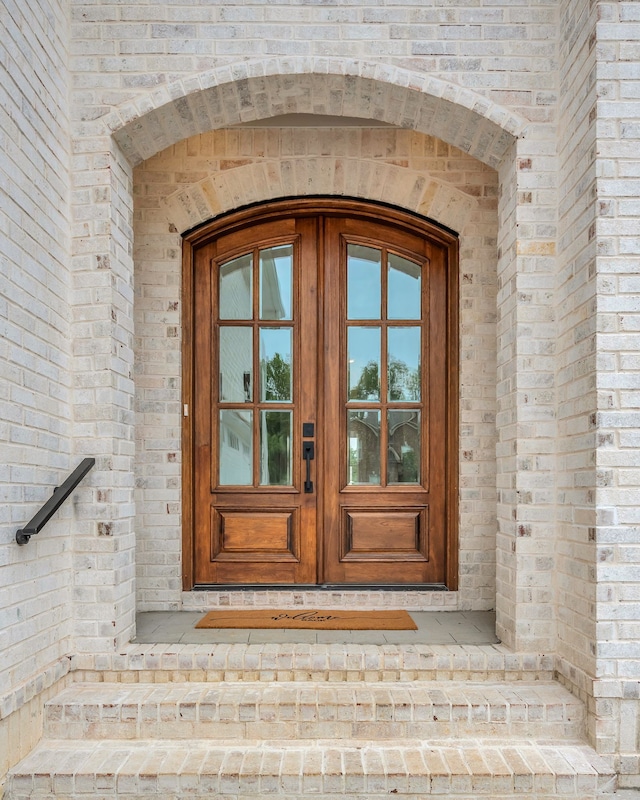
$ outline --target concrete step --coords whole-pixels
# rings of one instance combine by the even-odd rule
[[[45,714],[45,735],[54,739],[188,739],[197,738],[217,740],[274,739],[413,739],[492,736],[543,739],[581,739],[584,734],[584,705],[556,682],[487,683],[428,681],[414,682],[320,684],[309,682],[170,683],[156,684],[91,683],[72,685],[47,704]]]
[[[616,781],[608,763],[587,746],[569,742],[484,741],[480,740],[449,741],[389,740],[383,743],[351,740],[341,743],[320,741],[272,742],[243,741],[225,745],[201,739],[186,741],[145,739],[125,742],[121,740],[44,740],[8,777],[5,800],[38,800],[94,798],[128,800],[204,800],[212,797],[249,798],[272,794],[284,800],[297,800],[308,796],[323,800],[345,797],[354,800],[388,798],[390,794],[414,800],[430,795],[446,796],[451,800],[502,800],[575,798],[594,800],[612,795]]]

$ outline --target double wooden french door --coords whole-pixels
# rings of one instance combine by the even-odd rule
[[[185,428],[188,463],[185,472],[185,585],[440,584],[455,588],[456,442],[456,238],[409,216],[354,202],[275,203],[256,212],[244,212],[189,237],[185,249],[185,299],[191,298],[185,325]]]

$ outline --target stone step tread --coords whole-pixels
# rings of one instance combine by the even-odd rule
[[[516,684],[433,683],[367,684],[249,683],[74,684],[46,704],[46,733],[52,738],[249,738],[386,738],[440,736],[483,736],[508,732],[515,735],[580,737],[584,720],[584,708],[581,702],[557,683]]]
[[[383,744],[363,741],[331,742],[320,741],[266,742],[249,741],[221,746],[199,738],[185,743],[167,740],[101,741],[44,740],[9,774],[6,797],[13,800],[91,795],[146,798],[219,795],[250,796],[270,794],[317,797],[321,794],[347,796],[446,794],[450,797],[512,797],[520,793],[530,796],[594,798],[614,789],[616,779],[610,763],[587,746],[579,743],[487,742],[481,740],[429,742],[392,740]]]

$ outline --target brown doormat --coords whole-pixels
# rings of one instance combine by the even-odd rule
[[[237,610],[211,611],[196,624],[195,628],[251,628],[341,630],[417,630],[417,625],[406,611],[301,610],[274,609],[266,610]]]

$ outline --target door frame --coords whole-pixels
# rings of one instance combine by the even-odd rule
[[[446,249],[447,297],[447,341],[446,430],[445,501],[446,505],[445,556],[446,588],[454,592],[458,586],[459,421],[459,295],[458,236],[454,232],[405,210],[374,202],[334,197],[304,197],[261,203],[230,212],[183,234],[182,271],[182,520],[182,582],[184,592],[194,589],[195,526],[194,521],[194,418],[192,414],[194,395],[194,251],[218,235],[249,227],[257,223],[292,216],[318,216],[324,214],[375,221],[384,221],[427,238]],[[361,586],[344,584],[341,589],[361,589]],[[318,341],[319,364],[323,343]]]

